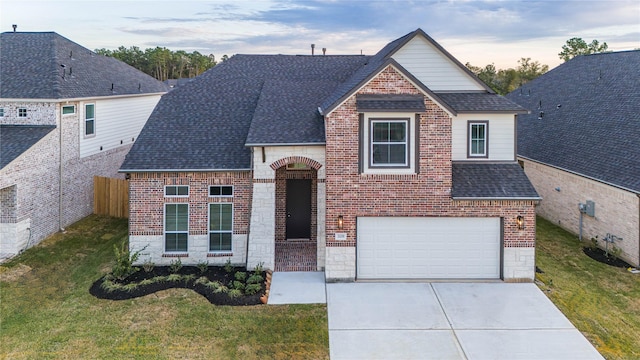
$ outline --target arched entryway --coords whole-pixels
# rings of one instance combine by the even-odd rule
[[[271,165],[275,172],[275,271],[317,271],[317,266],[317,187],[318,180],[317,171],[322,165],[314,160],[302,157],[293,157],[280,160]]]

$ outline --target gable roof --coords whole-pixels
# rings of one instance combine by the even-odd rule
[[[236,55],[162,97],[121,167],[121,172],[162,171],[248,170],[251,166],[251,146],[318,144],[325,144],[324,111],[338,105],[370,79],[390,65],[451,114],[456,114],[455,105],[464,109],[466,103],[449,100],[455,107],[444,101],[399,64],[390,56],[415,36],[422,36],[444,50],[419,29],[388,44],[375,56],[347,56]],[[491,101],[477,100],[473,103],[495,112],[503,111],[510,102],[501,97]],[[481,83],[471,72],[445,52],[455,64]],[[413,102],[408,105],[412,110],[422,110],[424,105],[419,107]],[[380,106],[380,102],[368,101],[367,106]],[[480,95],[493,96],[488,90]],[[397,102],[392,106],[402,106]]]
[[[532,114],[520,116],[518,120],[518,155],[545,164],[562,169],[622,188],[640,193],[640,149],[637,145],[640,125],[640,50],[578,56],[563,64],[507,95],[509,99],[532,110]]]
[[[0,125],[0,170],[6,166],[27,150],[34,145],[48,134],[55,129],[55,126],[42,126],[20,125]]]
[[[5,32],[0,35],[0,97],[7,99],[63,99],[153,93],[165,92],[169,89],[163,83],[144,73],[114,58],[99,55],[53,32]]]
[[[367,61],[368,57],[360,56],[235,55],[184,85],[174,89],[163,97],[153,112],[120,169],[125,172],[163,170],[197,171],[212,170],[248,170],[251,166],[251,150],[247,145],[324,143],[324,124],[317,111],[317,107],[324,97]]]
[[[488,86],[481,81],[468,69],[463,65],[433,39],[425,33],[422,29],[418,29],[403,36],[389,43],[369,60],[365,65],[356,72],[344,83],[340,86],[328,97],[325,100],[320,107],[323,114],[327,114],[333,110],[349,97],[369,80],[391,63],[405,75],[411,76],[412,80],[426,91],[447,109],[448,104],[442,102],[423,84],[412,76],[394,60],[390,57],[416,36],[422,37],[444,55],[458,67],[466,73],[483,88],[490,94],[495,93]],[[455,114],[454,109],[448,109],[451,112]]]

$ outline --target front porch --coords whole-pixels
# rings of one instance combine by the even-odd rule
[[[279,272],[308,271],[317,271],[317,245],[315,241],[277,241],[275,244],[275,264],[274,271]]]

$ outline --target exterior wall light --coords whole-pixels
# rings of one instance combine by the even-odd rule
[[[344,220],[342,215],[339,215],[337,218],[337,226],[338,230],[343,230]]]
[[[516,222],[518,230],[523,230],[524,228],[524,217],[522,215],[518,215],[516,218]]]

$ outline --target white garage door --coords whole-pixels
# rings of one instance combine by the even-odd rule
[[[362,279],[498,279],[500,275],[500,218],[450,218],[388,217],[359,217],[357,224],[357,278]]]

